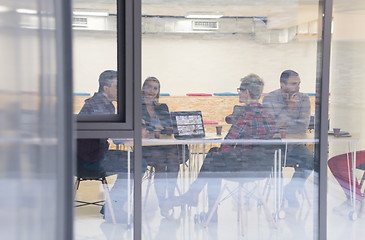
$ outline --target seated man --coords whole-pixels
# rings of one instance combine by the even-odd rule
[[[123,210],[123,206],[127,199],[127,165],[127,152],[125,151],[113,150],[109,149],[109,143],[106,138],[96,139],[77,139],[77,165],[79,174],[86,173],[98,173],[106,175],[118,174],[117,180],[110,193],[117,222],[122,222],[127,220],[127,215]],[[79,115],[93,114],[115,114],[115,108],[112,102],[117,100],[117,71],[107,70],[100,74],[99,79],[99,90],[90,98],[85,100],[85,103],[80,112]],[[104,208],[102,208],[101,213],[104,214]],[[110,215],[106,214],[107,221]],[[131,159],[133,162],[133,154],[131,154]],[[106,209],[106,213],[108,213],[109,209]],[[131,167],[133,168],[133,163],[131,163]],[[142,169],[145,169],[145,163]],[[131,169],[131,173],[133,173],[133,169]]]
[[[109,150],[109,143],[106,138],[98,139],[77,139],[77,157],[79,170],[96,171],[102,171],[110,173],[126,172],[126,157],[122,157],[127,153],[121,151],[113,150]],[[85,100],[85,103],[79,113],[79,115],[113,114],[115,114],[115,108],[112,102],[117,100],[117,72],[112,70],[107,70],[100,74],[99,79],[99,90],[92,97]]]
[[[276,124],[276,132],[283,131],[289,134],[299,134],[304,135],[307,131],[310,120],[310,102],[307,94],[299,92],[301,80],[298,73],[292,70],[285,70],[280,77],[280,88],[267,94],[263,100],[263,104],[266,110],[274,117]],[[286,160],[286,165],[294,167],[295,172],[290,182],[285,186],[284,197],[288,202],[288,206],[294,208],[298,207],[299,203],[296,197],[296,191],[302,189],[306,180],[315,167],[313,152],[307,148],[304,144],[292,144],[288,146]]]
[[[232,175],[232,172],[263,171],[270,172],[274,155],[271,146],[250,144],[249,141],[255,139],[269,139],[273,137],[275,130],[275,123],[270,115],[264,109],[260,103],[258,102],[263,90],[264,84],[263,80],[255,74],[251,74],[241,79],[241,86],[237,89],[239,93],[239,101],[246,106],[236,107],[233,113],[227,117],[227,122],[233,123],[225,138],[226,140],[243,139],[248,140],[246,143],[222,144],[220,148],[212,148],[208,153],[201,168],[198,178],[192,184],[187,192],[178,198],[177,202],[195,205],[197,204],[199,194],[206,184],[208,184],[208,193],[209,209],[212,209],[215,202],[220,191],[222,177],[228,177]],[[217,214],[214,213],[212,221],[217,220]],[[223,175],[217,174],[217,172],[223,173]]]

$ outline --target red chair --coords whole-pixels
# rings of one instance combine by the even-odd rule
[[[203,121],[204,125],[216,125],[219,123],[216,121]]]

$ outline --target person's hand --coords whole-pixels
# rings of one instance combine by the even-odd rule
[[[154,125],[155,130],[160,130],[160,131],[164,129],[164,127],[160,125],[156,125],[155,127]]]
[[[143,127],[142,128],[142,138],[148,138],[149,137],[149,133],[147,129]]]
[[[293,93],[295,94],[289,94],[287,98],[288,110],[294,110],[297,106],[297,105],[299,102],[299,97],[298,93]]]

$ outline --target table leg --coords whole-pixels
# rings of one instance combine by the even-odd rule
[[[129,228],[131,225],[131,178],[130,180],[131,174],[130,172],[131,168],[131,161],[130,157],[131,153],[131,146],[128,146],[127,161],[128,166],[127,167],[127,179],[128,195],[128,199],[127,197],[128,203],[127,202],[128,208],[128,220],[127,222]]]
[[[274,183],[274,209],[275,221],[277,221],[278,206],[277,202],[278,188],[277,176],[278,164],[278,150],[275,150],[274,157],[274,169],[273,173]]]
[[[274,177],[273,175],[274,181],[274,217],[275,221],[277,221],[285,217],[285,213],[282,209],[283,203],[283,192],[282,173],[282,169],[281,158],[282,160],[281,153],[281,149],[279,149],[275,151],[274,162]],[[286,153],[284,156],[286,157]]]

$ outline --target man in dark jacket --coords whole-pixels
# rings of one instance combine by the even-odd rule
[[[127,199],[127,174],[128,168],[127,155],[126,151],[115,150],[109,149],[109,143],[107,138],[96,138],[94,139],[77,139],[77,159],[78,173],[101,173],[107,175],[118,174],[118,178],[113,187],[110,193],[117,222],[125,222],[127,218],[127,215],[123,209],[123,206]],[[115,114],[115,108],[112,102],[117,100],[117,72],[112,70],[108,70],[101,73],[99,77],[99,90],[90,98],[85,100],[85,103],[78,115],[108,115]],[[109,213],[109,209],[105,209],[105,218],[108,220]],[[104,214],[104,207],[100,212]],[[131,153],[131,160],[133,160],[133,156]],[[134,166],[132,162],[130,166]]]

